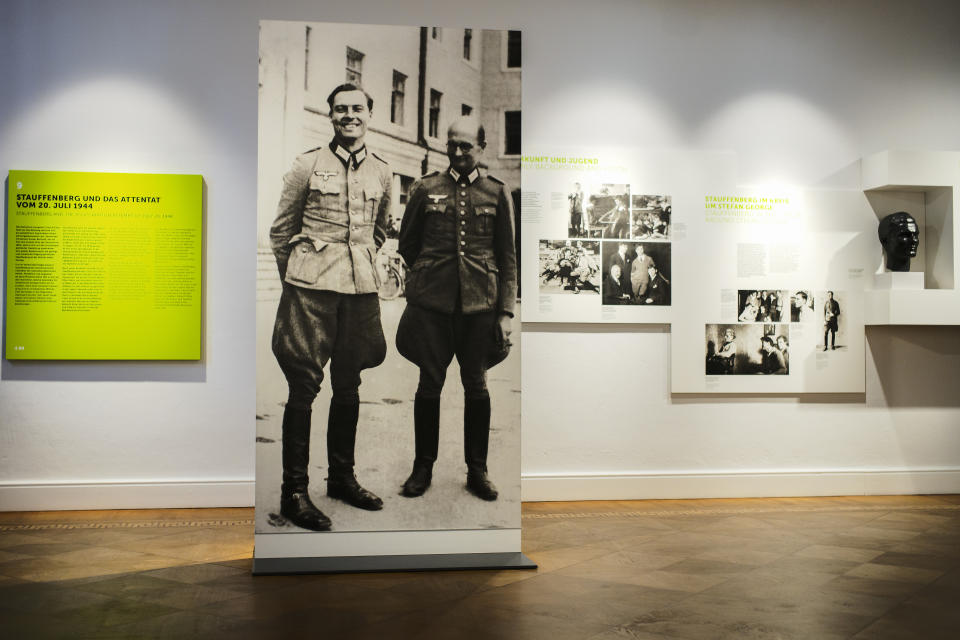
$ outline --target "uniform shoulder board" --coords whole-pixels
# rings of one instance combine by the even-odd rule
[[[503,185],[507,184],[504,181],[492,175],[488,174],[487,177],[491,180],[499,184]]]
[[[369,154],[381,162],[385,164],[388,164],[386,160],[376,153],[371,151],[370,150]]]
[[[434,171],[421,176],[420,180],[437,176],[441,173],[438,171]]]
[[[303,152],[301,155],[306,155],[323,149],[326,148],[326,145],[323,145],[316,147]]]

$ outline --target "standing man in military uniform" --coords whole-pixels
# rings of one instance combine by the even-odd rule
[[[568,195],[570,210],[570,235],[574,237],[579,237],[583,235],[583,194],[580,183],[575,183],[573,192]]]
[[[486,370],[506,358],[517,291],[517,277],[513,204],[507,187],[501,180],[485,174],[478,164],[485,146],[485,131],[476,119],[468,117],[457,119],[448,130],[447,154],[451,165],[446,171],[427,174],[415,185],[405,210],[399,238],[399,252],[408,266],[406,286],[407,305],[398,327],[397,350],[421,369],[414,407],[415,457],[412,473],[403,485],[403,496],[420,497],[430,486],[433,466],[438,454],[440,397],[448,366],[456,355],[465,394],[464,417],[464,447],[468,490],[482,500],[497,500],[498,492],[486,474],[491,408],[486,382]]]
[[[327,429],[328,478],[327,495],[364,510],[381,510],[382,500],[359,485],[354,474],[354,450],[359,411],[360,371],[382,364],[386,351],[380,316],[375,256],[384,239],[393,176],[386,162],[365,148],[364,139],[373,104],[372,98],[356,84],[342,84],[327,97],[335,136],[329,144],[299,155],[286,175],[275,221],[271,229],[271,240],[283,285],[272,341],[273,351],[288,383],[289,394],[283,417],[281,514],[297,526],[318,531],[330,529],[331,522],[311,501],[307,488],[312,405],[324,376],[323,369],[329,360],[332,392]]]

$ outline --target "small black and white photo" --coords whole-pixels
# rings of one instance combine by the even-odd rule
[[[848,349],[845,317],[843,316],[846,305],[845,291],[828,290],[817,292],[815,298],[817,308],[821,310],[823,327],[822,334],[822,339],[816,348],[822,352],[833,351],[844,351]]]
[[[580,182],[574,182],[567,195],[568,209],[568,219],[567,226],[569,238],[586,238],[590,237],[588,233],[588,220],[585,214],[585,196],[583,187]]]
[[[614,305],[666,306],[671,304],[671,243],[648,243],[624,240],[604,240],[602,244],[603,286],[603,305]]]
[[[600,266],[600,241],[568,240],[539,240],[539,294],[600,294],[601,271]]]
[[[629,186],[625,184],[602,184],[596,192],[589,195],[588,215],[589,221],[588,230],[591,237],[600,237],[605,239],[616,238],[629,239],[629,225],[630,211]]]
[[[737,318],[740,323],[773,323],[786,322],[789,304],[789,290],[750,290],[740,289],[738,293],[738,299]]]
[[[631,205],[631,239],[640,240],[655,240],[666,241],[670,239],[672,207],[672,196],[658,195],[633,195]]]
[[[789,360],[790,352],[788,324],[706,324],[705,329],[705,375],[789,375]]]
[[[789,290],[790,300],[790,317],[789,321],[792,323],[807,323],[814,322],[816,318],[815,311],[816,307],[814,294],[812,290]]]
[[[463,28],[264,21],[260,23],[259,87],[256,454],[255,532],[261,534],[491,529],[519,527],[520,340],[517,286],[521,147],[521,32]]]

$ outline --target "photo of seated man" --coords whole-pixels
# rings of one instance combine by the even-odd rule
[[[631,239],[644,240],[670,240],[670,224],[672,209],[671,196],[655,195],[633,195],[631,206]]]
[[[738,321],[743,322],[776,323],[782,321],[784,302],[788,295],[788,291],[768,290],[738,290]]]
[[[747,325],[709,324],[705,326],[705,375],[787,375],[789,371],[789,324],[751,324]]]
[[[612,298],[604,288],[603,304],[637,305],[650,306],[665,306],[671,304],[670,280],[671,260],[671,243],[645,243],[630,241],[602,241],[602,252],[603,276],[605,286],[614,264],[618,267],[620,274],[616,281],[622,283]],[[628,288],[625,292],[618,291],[622,287]]]
[[[565,240],[541,240],[539,244],[540,294],[563,293],[579,294],[585,292],[599,294],[601,276],[599,262],[599,241]]]

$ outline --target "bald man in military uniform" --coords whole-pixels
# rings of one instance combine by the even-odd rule
[[[420,497],[429,487],[438,453],[440,397],[448,366],[456,356],[465,394],[464,419],[464,455],[467,468],[467,490],[483,500],[497,500],[498,492],[486,474],[491,408],[486,382],[486,370],[506,358],[517,292],[517,271],[512,200],[506,185],[477,166],[485,145],[485,132],[477,120],[469,117],[456,120],[448,130],[447,153],[450,165],[447,170],[426,175],[414,186],[404,214],[399,237],[399,251],[408,266],[406,285],[407,306],[398,326],[397,350],[421,370],[414,408],[415,456],[412,472],[402,487],[403,496]]]
[[[329,360],[332,392],[327,428],[328,475],[327,495],[364,510],[381,510],[382,500],[359,485],[354,474],[354,451],[359,412],[360,372],[383,362],[387,350],[380,317],[377,274],[374,263],[377,250],[383,244],[391,194],[392,175],[387,162],[365,148],[364,138],[372,107],[372,98],[356,85],[346,84],[336,87],[328,98],[335,137],[329,144],[298,156],[286,176],[276,218],[269,233],[283,285],[273,336],[273,351],[288,383],[289,393],[283,416],[281,514],[302,528],[320,531],[331,528],[331,520],[312,503],[307,490],[312,405],[324,378],[323,369]]]

